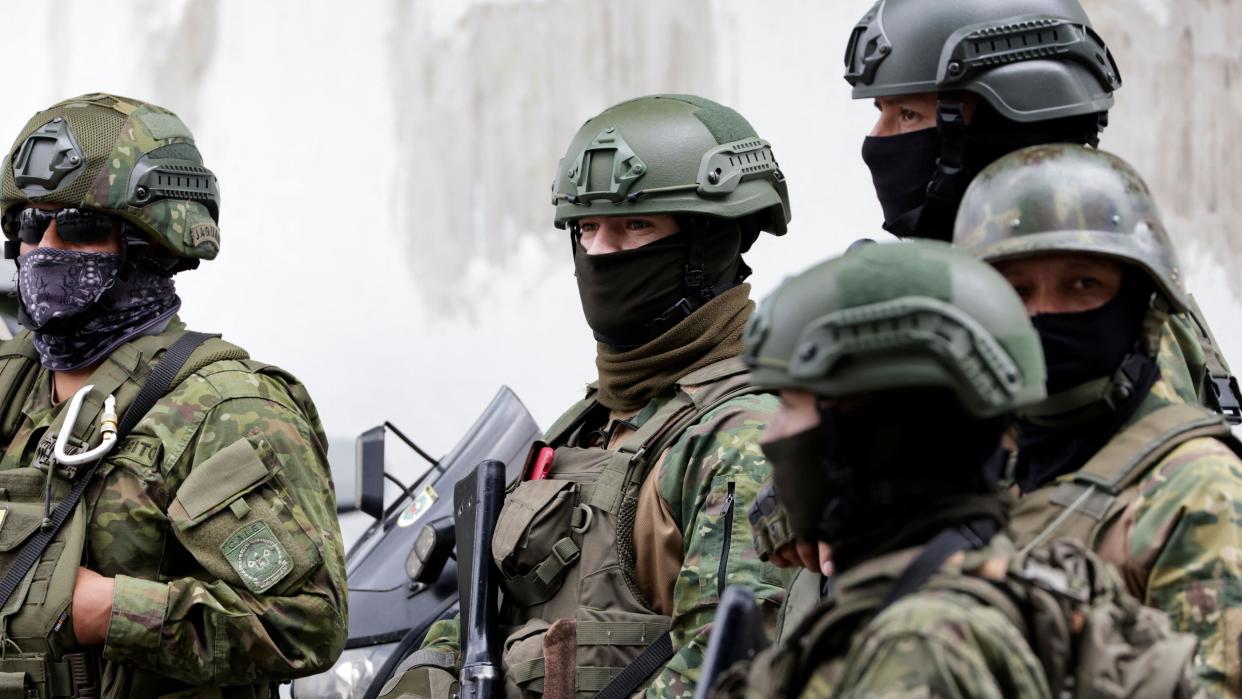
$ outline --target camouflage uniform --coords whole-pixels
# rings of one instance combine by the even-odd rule
[[[669,628],[676,654],[654,678],[644,693],[650,697],[690,696],[694,691],[720,593],[725,585],[740,584],[752,589],[769,619],[773,621],[783,598],[784,581],[774,566],[760,563],[752,548],[745,545],[751,538],[749,522],[734,509],[753,499],[769,468],[758,446],[760,434],[776,409],[776,398],[768,394],[752,394],[732,398],[703,415],[666,450],[651,474],[663,509],[674,520],[681,541],[648,542],[663,549],[675,545],[682,564],[675,578],[662,581],[669,589],[659,595],[672,597]],[[455,655],[459,652],[457,619],[435,623],[428,632],[423,649]],[[661,396],[638,412],[651,416],[671,400],[671,396]],[[576,417],[583,409],[581,404],[567,412],[566,418]],[[646,542],[636,539],[634,545],[641,548]],[[559,430],[549,429],[549,439]],[[613,441],[621,444],[620,434]]]
[[[224,697],[275,697],[274,682],[327,669],[343,649],[346,625],[344,557],[326,458],[326,440],[309,397],[299,381],[278,369],[249,360],[244,353],[220,341],[210,341],[198,355],[227,357],[198,367],[157,403],[107,458],[87,495],[87,534],[83,565],[116,581],[108,639],[100,651],[105,697],[158,696],[194,687],[215,686]],[[0,471],[35,465],[45,470],[65,404],[52,404],[50,372],[38,368],[27,393],[15,395],[10,406],[20,410],[16,431],[4,434]],[[185,326],[175,321],[162,335],[142,337],[117,349],[90,378],[100,389],[116,381],[112,376],[144,375]],[[255,523],[271,530],[279,544],[265,552],[278,558],[274,579],[256,580],[222,551],[229,537]],[[27,334],[0,346],[6,379],[24,357]],[[93,442],[94,420],[79,418],[80,439]]]
[[[833,602],[820,606],[789,635],[789,641],[756,657],[744,695],[757,699],[775,696],[773,684],[797,675],[804,684],[796,696],[806,699],[827,699],[831,697],[1003,697],[1013,699],[1052,697],[1041,664],[1015,625],[1000,611],[967,594],[949,589],[926,589],[907,596],[873,617],[856,620],[854,633],[832,645],[827,655],[822,649],[811,650],[812,641],[823,640],[822,627],[833,609],[850,609],[862,601],[882,598],[919,550],[913,548],[877,557],[839,576]],[[941,576],[978,575],[977,567],[987,560],[1012,555],[1012,544],[1003,536],[998,536],[985,548],[971,552],[965,564],[945,564]]]
[[[1199,637],[1196,668],[1200,684],[1214,696],[1242,697],[1242,568],[1237,553],[1242,545],[1242,465],[1237,443],[1220,417],[1199,406],[1202,399],[1203,357],[1197,343],[1185,341],[1193,301],[1183,287],[1180,267],[1147,187],[1130,165],[1110,154],[1069,146],[1045,146],[1018,151],[994,163],[975,180],[963,201],[953,242],[992,262],[1057,251],[1113,257],[1147,272],[1157,289],[1136,349],[1156,361],[1159,378],[1109,443],[1078,470],[1023,496],[1015,512],[1014,537],[1021,546],[1053,536],[1075,536],[1116,566],[1130,591],[1149,605],[1167,612],[1177,628]],[[1121,372],[1051,397],[1048,402],[1090,409],[1128,379]],[[1140,438],[1145,425],[1159,425],[1155,435]],[[1043,410],[1040,419],[1056,419],[1056,414]],[[1160,424],[1161,415],[1175,416]]]
[[[212,337],[195,349],[166,392],[99,464],[81,502],[0,614],[6,652],[0,658],[0,680],[8,692],[23,684],[38,697],[88,695],[65,670],[69,657],[84,657],[91,697],[276,697],[276,683],[329,668],[343,649],[347,625],[344,557],[326,454],[327,442],[315,407],[302,383],[280,369],[251,360],[242,349]],[[133,264],[155,264],[168,273],[189,269],[219,253],[219,197],[214,175],[204,167],[190,131],[173,112],[135,100],[102,93],[69,99],[33,116],[4,160],[2,209],[8,254],[16,249],[14,214],[34,201],[103,213],[122,220],[123,250]],[[70,451],[101,442],[100,425],[106,396],[115,396],[117,414],[123,415],[166,352],[187,330],[175,316],[165,326],[128,338],[93,368],[76,422],[66,425],[69,401],[53,402],[53,373],[42,367],[30,332],[0,345],[0,569],[6,569],[38,526],[43,509],[59,502],[86,469],[52,460],[56,436],[68,430]],[[73,632],[71,600],[78,565],[114,580],[111,617],[103,647],[80,647]],[[55,624],[30,625],[50,612]]]

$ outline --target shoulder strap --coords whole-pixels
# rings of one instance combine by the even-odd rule
[[[590,496],[590,505],[615,514],[619,512],[629,485],[643,481],[661,453],[704,416],[730,400],[743,395],[766,392],[746,382],[744,375],[731,372],[719,377],[712,377],[698,385],[705,386],[712,384],[707,391],[695,389],[680,381],[675,394],[617,448],[594,486]],[[702,369],[692,376],[730,362],[726,360]]]
[[[187,332],[170,347],[148,377],[120,421],[117,433],[117,443],[121,442],[139,421],[174,384],[174,380],[197,347],[212,336],[201,333]],[[52,515],[50,523],[35,534],[22,548],[11,566],[0,580],[0,609],[4,606],[76,507],[103,460],[101,456],[77,480],[72,489],[57,506]]]
[[[1057,485],[1049,500],[1050,505],[1066,508],[1022,549],[1022,554],[1033,550],[1053,535],[1068,519],[1076,514],[1087,516],[1098,522],[1103,521],[1124,491],[1138,482],[1157,463],[1181,444],[1199,437],[1215,437],[1236,451],[1239,447],[1221,416],[1196,405],[1180,403],[1163,407],[1149,414],[1120,432],[1069,479]]]
[[[946,561],[955,554],[962,551],[981,548],[988,543],[999,530],[999,525],[993,518],[980,518],[969,522],[965,522],[945,529],[935,536],[906,567],[885,596],[877,613],[918,589],[940,570]]]

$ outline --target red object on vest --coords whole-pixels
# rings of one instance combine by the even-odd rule
[[[531,454],[528,458],[527,466],[524,470],[524,480],[541,480],[546,479],[553,463],[555,452],[553,448],[541,442],[538,442],[532,446]]]

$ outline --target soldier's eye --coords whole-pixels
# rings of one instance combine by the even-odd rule
[[[653,226],[649,221],[641,219],[632,219],[627,222],[627,229],[634,231],[651,228]]]
[[[909,123],[917,122],[922,119],[922,115],[917,112],[904,108],[902,108],[900,114],[902,121]]]

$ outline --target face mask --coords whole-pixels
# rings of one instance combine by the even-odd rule
[[[674,307],[686,297],[685,281],[688,235],[679,233],[635,249],[591,256],[578,243],[574,244],[575,272],[584,314],[598,341],[619,348],[640,346],[660,335],[699,306],[704,299],[692,299],[681,314]],[[740,262],[740,234],[735,226],[710,234],[704,246],[705,288],[713,288],[736,279]],[[672,317],[672,323],[661,322],[661,316]]]
[[[1002,419],[979,420],[964,413],[951,393],[914,390],[877,394],[870,400],[847,411],[822,410],[820,426],[760,446],[771,464],[774,482],[795,533],[802,538],[836,541],[892,527],[894,513],[938,496],[987,492],[1001,479],[1000,462],[992,457],[997,453],[1005,423]]]
[[[66,327],[97,302],[102,295],[113,285],[120,265],[120,255],[112,253],[89,253],[47,248],[38,248],[18,258],[20,298],[28,320],[26,324],[33,331],[54,330],[56,326]]]
[[[120,274],[120,254],[91,253],[45,248],[40,248],[17,258],[22,321],[33,331],[34,343],[44,367],[58,371],[73,370],[93,365],[113,351],[117,346],[139,335],[160,330],[180,307],[173,280],[140,266],[134,266],[123,280]]]
[[[871,172],[874,186],[884,214],[884,229],[903,237],[911,230],[926,199],[927,188],[935,171],[937,158],[940,154],[940,137],[935,127],[905,134],[882,137],[867,137],[863,142],[862,157]]]
[[[1097,379],[1113,375],[1121,365],[1124,358],[1134,347],[1150,299],[1150,286],[1127,279],[1115,297],[1096,309],[1073,313],[1051,313],[1032,316],[1031,321],[1040,336],[1047,367],[1047,389],[1050,396]]]

